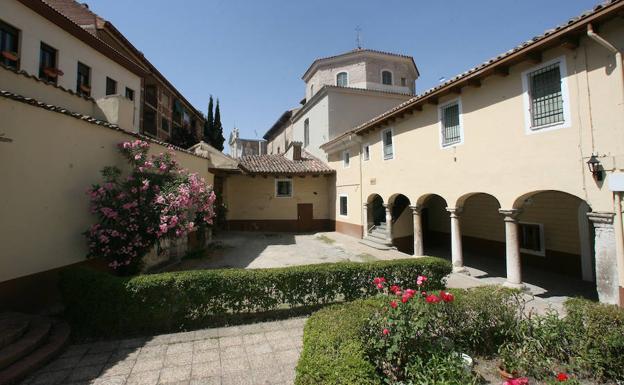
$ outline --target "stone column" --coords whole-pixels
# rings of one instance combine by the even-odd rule
[[[605,212],[591,212],[587,214],[595,229],[594,245],[596,281],[598,295],[600,302],[613,304],[617,304],[619,299],[617,261],[615,240],[614,221],[613,222],[614,214]]]
[[[362,221],[363,227],[362,234],[362,238],[364,238],[368,233],[368,204],[366,203],[363,204]]]
[[[410,206],[413,216],[413,224],[414,242],[413,249],[414,249],[413,256],[420,256],[424,255],[423,239],[422,226],[421,216],[422,206]]]
[[[524,290],[526,287],[522,282],[521,259],[519,241],[519,236],[518,215],[522,212],[518,209],[500,209],[499,213],[504,215],[506,242],[506,264],[507,278],[504,286],[512,288]]]
[[[391,244],[392,242],[392,205],[388,204],[383,204],[384,209],[385,207],[386,221],[386,225],[387,233],[386,237],[388,242]]]
[[[451,254],[452,258],[453,272],[459,273],[463,273],[468,274],[468,270],[464,267],[463,262],[463,255],[461,235],[459,216],[463,208],[459,207],[452,208],[446,207],[447,211],[450,213],[451,239]]]

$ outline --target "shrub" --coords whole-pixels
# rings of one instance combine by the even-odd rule
[[[377,294],[377,289],[370,283],[375,276],[384,275],[403,284],[414,283],[419,275],[424,274],[430,277],[429,282],[432,288],[442,288],[451,269],[450,262],[437,258],[425,257],[421,258],[365,263],[341,263],[312,265],[270,269],[240,269],[202,270],[143,275],[131,278],[113,276],[109,274],[82,269],[70,270],[62,275],[61,286],[69,320],[79,329],[98,335],[108,335],[175,330],[213,324],[233,315],[247,315],[251,313],[272,311],[278,309],[317,306],[343,300],[348,301]]]

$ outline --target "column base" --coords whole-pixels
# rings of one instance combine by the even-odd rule
[[[466,267],[462,266],[453,266],[452,272],[461,274],[470,275],[470,273],[468,269]]]
[[[503,283],[503,286],[508,288],[521,290],[522,291],[529,291],[529,288],[523,283],[512,283],[508,281],[507,281]]]

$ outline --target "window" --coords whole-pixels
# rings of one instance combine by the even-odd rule
[[[559,123],[564,121],[564,106],[562,94],[562,85],[560,67],[560,62],[556,62],[546,66],[527,74],[528,90],[530,102],[531,128]]]
[[[112,95],[117,93],[117,82],[114,80],[108,77],[106,77],[106,95]]]
[[[441,143],[442,147],[450,146],[456,144],[461,143],[462,139],[462,131],[460,113],[461,115],[461,110],[459,101],[454,101],[440,107],[439,111],[441,128]]]
[[[91,68],[82,63],[78,62],[77,73],[77,83],[76,92],[80,95],[86,96],[90,96],[91,91],[90,82],[90,74]]]
[[[6,66],[16,69],[18,68],[18,64],[19,54],[18,49],[19,45],[18,41],[19,35],[19,31],[15,28],[7,24],[0,21],[0,63]]]
[[[276,197],[292,197],[292,180],[288,179],[276,179]]]
[[[391,85],[393,84],[392,79],[392,73],[389,71],[385,70],[381,72],[382,78],[382,84],[387,85]]]
[[[157,107],[158,103],[157,94],[157,89],[155,85],[149,85],[145,86],[145,102],[149,104],[154,107]]]
[[[50,46],[41,42],[40,49],[39,77],[39,78],[45,81],[56,84],[58,75],[57,66],[57,50]]]
[[[341,87],[345,87],[348,86],[348,76],[347,72],[341,72],[337,74],[336,79],[336,85]]]
[[[125,89],[125,97],[130,100],[133,101],[134,101],[134,90],[131,89],[127,87]]]
[[[170,133],[170,125],[168,119],[164,118],[161,118],[161,129],[164,131],[168,133]]]
[[[348,196],[346,195],[340,195],[339,198],[339,212],[340,216],[347,216],[348,214]]]
[[[363,156],[363,160],[366,161],[370,160],[370,145],[368,144],[366,144],[364,145],[363,146],[362,152]]]
[[[401,77],[401,86],[407,86],[407,81],[405,77]]]
[[[313,83],[310,87],[310,96],[312,97],[314,94],[314,87]]]
[[[278,145],[277,150],[277,154],[281,154],[281,149]]]
[[[392,131],[391,129],[387,129],[382,132],[382,135],[383,159],[386,160],[393,159],[394,154],[393,143],[393,136]]]
[[[343,154],[343,166],[346,168],[348,168],[350,164],[350,154],[348,151],[344,151]]]
[[[307,117],[304,121],[304,147],[306,147],[308,146],[310,142],[309,137],[309,120]]]
[[[542,224],[530,223],[519,223],[520,237],[520,248],[522,252],[543,256],[545,255],[545,250],[543,226]]]
[[[152,109],[146,106],[143,113],[143,132],[153,136],[157,136],[157,119],[156,112]]]

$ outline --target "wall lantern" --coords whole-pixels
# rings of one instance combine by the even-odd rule
[[[601,164],[596,155],[592,154],[592,155],[587,162],[588,167],[593,176],[596,181],[602,181],[603,179],[603,173],[602,169]]]

